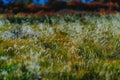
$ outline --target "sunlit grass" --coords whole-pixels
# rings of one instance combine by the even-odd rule
[[[92,16],[86,15],[78,18],[78,16],[73,16],[67,15],[62,16],[58,15],[49,17],[46,17],[44,21],[38,20],[38,19],[34,21],[34,19],[31,24],[29,20],[30,19],[23,21],[23,23],[15,22],[11,22],[7,20],[3,21],[1,18],[1,21],[5,23],[0,23],[0,79],[3,80],[36,80],[34,79],[40,80],[41,78],[44,80],[119,80],[120,78],[120,31],[120,14],[115,14],[117,15],[103,16],[105,15],[97,16]]]

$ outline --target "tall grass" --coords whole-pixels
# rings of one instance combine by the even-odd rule
[[[120,78],[120,15],[116,13],[116,15],[105,16],[103,15],[99,16],[89,15],[85,15],[80,17],[75,15],[71,16],[72,15],[63,15],[65,16],[58,15],[49,17],[47,16],[42,22],[40,17],[40,19],[24,19],[26,20],[21,19],[20,18],[18,22],[11,22],[10,20],[6,20],[0,19],[0,80],[17,80],[15,79],[22,80],[67,80],[119,80]],[[20,20],[23,23],[19,23]]]

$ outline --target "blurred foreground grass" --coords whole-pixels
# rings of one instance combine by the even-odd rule
[[[41,18],[37,19],[26,18],[22,19],[22,18],[14,20],[0,19],[0,80],[120,80],[120,17],[119,13],[114,15],[104,16],[105,15],[99,16],[89,15],[81,16],[81,17],[74,15],[73,16],[67,15],[62,16],[60,15],[53,16],[42,19]]]

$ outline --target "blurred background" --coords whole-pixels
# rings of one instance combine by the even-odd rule
[[[96,12],[100,12],[104,13],[105,12],[109,13],[114,12],[119,12],[120,10],[120,1],[118,0],[0,0],[0,13],[15,13],[15,14],[20,12],[27,13],[34,13],[49,12],[61,12],[62,9],[62,12],[65,12],[69,10],[80,11],[85,11],[89,12],[87,11]]]
[[[120,1],[118,0],[0,0],[1,3],[5,4],[18,3],[23,3],[27,4],[31,3],[36,4],[43,5],[53,2],[57,1],[66,2],[76,2],[89,3],[96,1],[103,2],[115,2],[120,3]]]

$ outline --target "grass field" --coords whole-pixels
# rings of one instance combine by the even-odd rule
[[[22,18],[10,19],[12,20],[4,19],[1,15],[0,22],[0,80],[120,80],[120,14],[115,14],[107,16],[103,15],[97,16],[93,15],[85,15],[81,16],[75,15],[55,15],[48,17],[47,15],[44,20],[44,18],[40,18],[34,19],[30,17],[28,18]]]

